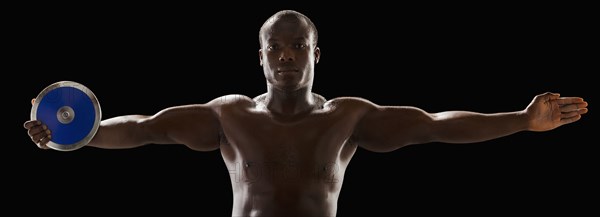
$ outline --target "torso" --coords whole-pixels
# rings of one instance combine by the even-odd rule
[[[352,132],[360,117],[360,110],[350,106],[344,106],[334,100],[325,103],[320,101],[321,106],[309,112],[292,117],[285,117],[273,114],[261,106],[259,99],[241,98],[231,103],[225,104],[218,111],[222,132],[220,149],[230,174],[234,195],[233,216],[335,216],[338,196],[341,188],[345,170],[356,149],[356,145],[351,142]]]

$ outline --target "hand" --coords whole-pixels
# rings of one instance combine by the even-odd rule
[[[577,97],[560,97],[560,94],[552,93],[545,93],[536,96],[528,106],[525,111],[528,116],[529,130],[534,131],[545,131],[554,129],[560,126],[578,121],[581,117],[581,115],[588,112],[587,105],[589,104],[581,98]]]
[[[30,137],[32,140],[39,148],[43,149],[47,149],[49,148],[45,145],[50,141],[51,137],[51,133],[47,126],[37,120],[29,120],[24,123],[24,128],[28,130],[27,132]],[[31,103],[34,104],[35,100],[36,99],[32,99]]]

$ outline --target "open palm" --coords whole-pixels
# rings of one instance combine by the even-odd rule
[[[529,130],[534,131],[545,131],[553,129],[563,125],[578,121],[581,117],[581,115],[587,113],[587,103],[582,98],[576,97],[562,97],[558,94],[552,93],[545,93],[536,96],[528,106],[525,111],[529,117]]]

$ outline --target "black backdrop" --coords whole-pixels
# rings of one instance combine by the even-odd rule
[[[484,112],[499,112],[523,109],[535,95],[548,91],[560,92],[564,96],[582,96],[593,105],[591,90],[595,83],[588,75],[599,70],[591,53],[597,45],[586,6],[464,5],[345,5],[336,7],[276,5],[232,6],[227,7],[176,5],[95,5],[33,5],[17,8],[18,13],[10,23],[11,47],[9,61],[12,66],[4,73],[17,76],[17,90],[5,90],[11,96],[9,117],[13,118],[10,144],[3,152],[10,191],[15,193],[11,201],[33,207],[21,211],[25,213],[38,210],[58,214],[192,214],[202,216],[227,216],[231,213],[232,195],[228,172],[218,152],[194,152],[182,146],[164,146],[152,145],[130,150],[104,150],[88,147],[72,152],[40,151],[30,141],[21,125],[29,116],[30,102],[46,85],[63,80],[77,81],[89,87],[99,98],[105,118],[129,114],[151,114],[170,106],[205,102],[225,94],[242,94],[252,97],[265,92],[265,82],[258,60],[258,31],[263,21],[280,9],[294,9],[309,16],[318,28],[322,58],[317,67],[313,90],[328,98],[343,96],[359,96],[383,105],[413,105],[431,112],[449,110],[470,110]],[[592,112],[580,122],[545,133],[524,132],[487,142],[458,145],[434,143],[408,147],[391,153],[379,154],[359,149],[348,168],[339,201],[338,216],[383,216],[415,212],[424,213],[441,211],[447,214],[480,214],[530,212],[581,211],[592,204],[581,197],[596,195],[597,190],[593,175],[597,170],[597,152],[592,151]],[[80,207],[84,213],[68,207]]]

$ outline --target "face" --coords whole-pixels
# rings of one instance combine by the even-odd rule
[[[314,70],[314,65],[318,62],[320,54],[320,50],[314,45],[313,38],[314,37],[309,26],[304,20],[292,18],[281,18],[270,24],[262,34],[262,46],[259,51],[260,63],[263,67],[264,72],[267,82],[277,89],[293,91],[312,85]]]

